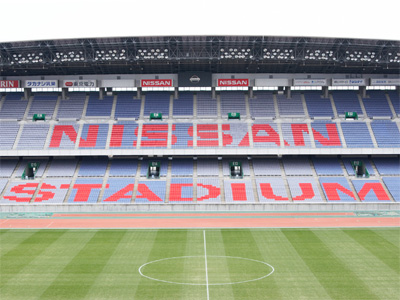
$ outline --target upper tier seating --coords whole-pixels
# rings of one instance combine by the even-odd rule
[[[342,122],[341,125],[343,134],[348,148],[373,148],[374,145],[371,139],[367,124],[363,122],[350,121],[348,122]]]
[[[23,96],[23,94],[19,93],[8,93],[6,96],[0,111],[0,119],[23,119],[28,104],[28,100],[21,100]]]
[[[254,93],[254,98],[249,98],[249,105],[251,117],[258,118],[275,118],[276,116],[274,103],[273,94],[272,92],[271,92],[258,91]]]
[[[58,109],[57,118],[60,119],[81,119],[85,103],[86,97],[86,93],[81,93],[75,92],[69,94],[68,99],[65,100],[61,99],[60,102]]]
[[[27,115],[28,119],[32,119],[33,115],[36,114],[45,114],[46,116],[46,120],[52,119],[57,102],[58,96],[57,94],[51,93],[37,93],[33,97],[29,111]]]
[[[19,124],[15,122],[0,121],[0,150],[9,150],[13,148],[18,132],[20,128]]]
[[[197,116],[198,118],[207,117],[216,117],[218,114],[217,104],[217,100],[212,98],[212,96],[210,92],[198,92],[197,95]]]
[[[191,92],[180,92],[179,94],[179,98],[173,100],[173,116],[176,117],[182,116],[191,117],[193,116],[193,93]]]
[[[368,94],[369,98],[363,98],[362,100],[368,117],[372,118],[373,117],[392,117],[392,112],[390,108],[384,91],[369,91]]]
[[[133,118],[138,119],[140,115],[141,105],[142,102],[141,99],[134,99],[134,94],[131,92],[121,92],[118,94],[115,111],[115,116],[114,116],[116,119],[121,118]]]
[[[344,116],[346,112],[356,112],[359,116],[363,114],[358,97],[357,92],[355,91],[332,91],[332,96],[335,103],[336,108],[338,116]]]
[[[306,91],[308,92],[304,92],[304,96],[307,107],[308,113],[311,118],[317,117],[332,118],[334,115],[330,99],[328,98],[323,98],[320,91]]]
[[[190,131],[190,128],[194,128],[192,123],[174,123],[176,124],[172,124],[172,129],[173,133],[176,138],[171,140],[171,148],[175,149],[192,148],[193,146],[193,135],[194,133]]]
[[[150,116],[151,113],[160,113],[162,114],[164,118],[169,116],[170,100],[170,93],[168,92],[152,92],[146,94],[145,99],[144,112],[143,116]]]
[[[281,117],[304,117],[305,115],[302,99],[300,93],[293,92],[291,98],[287,99],[286,95],[278,95],[276,96],[278,105],[279,113]]]
[[[390,100],[392,104],[396,114],[398,115],[396,116],[400,116],[400,96],[398,91],[388,91],[388,94],[390,98]]]
[[[225,116],[226,118],[228,113],[240,113],[242,118],[245,118],[247,114],[246,109],[246,105],[244,93],[238,92],[231,92],[221,91],[220,93],[221,109],[221,115],[224,119]]]
[[[79,130],[79,124],[75,122],[60,122],[52,128],[51,139],[49,146],[49,149],[57,148],[62,149],[75,149],[76,142],[79,146],[79,142],[77,142],[77,135]]]
[[[104,96],[104,98],[100,100],[99,97],[98,93],[90,93],[88,104],[86,112],[86,117],[110,117],[111,115],[112,108],[113,104],[114,96]]]
[[[379,148],[380,147],[400,147],[400,139],[399,134],[400,136],[399,128],[396,123],[389,121],[375,121],[371,123],[371,126],[376,139]]]
[[[48,132],[50,127],[48,123],[28,123],[23,126],[22,133],[19,140],[18,144],[17,149],[23,149],[28,150],[37,149],[39,150],[44,148]]]

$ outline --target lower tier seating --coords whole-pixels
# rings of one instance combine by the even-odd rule
[[[141,160],[134,158],[75,158],[7,159],[0,162],[0,204],[43,203],[82,203],[130,203],[134,204],[151,203],[281,203],[322,203],[361,202],[387,203],[400,201],[400,191],[399,157],[329,157],[325,162],[323,157],[254,158],[250,160],[245,157],[223,157],[221,161],[216,158],[190,158],[158,159],[161,168],[159,179],[147,177],[149,163],[155,160],[148,158]],[[369,173],[369,177],[356,177],[351,163],[355,160],[363,162]],[[240,162],[243,168],[243,178],[231,176],[228,166],[232,160]],[[40,163],[33,180],[22,179],[27,164],[34,162]]]

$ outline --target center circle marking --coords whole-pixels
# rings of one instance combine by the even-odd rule
[[[259,263],[269,267],[271,270],[270,272],[260,277],[255,278],[247,280],[231,282],[221,283],[200,283],[180,282],[165,280],[152,277],[144,274],[143,270],[146,266],[160,262],[170,260],[174,260],[190,258],[204,258],[204,256],[189,256],[173,257],[156,260],[146,263],[140,266],[138,270],[139,274],[144,277],[155,281],[173,284],[186,285],[207,286],[230,285],[250,282],[257,281],[265,278],[271,275],[275,270],[273,266],[265,262],[253,259],[245,258],[241,257],[225,256],[211,256],[211,255],[206,258],[225,258],[242,260]]]

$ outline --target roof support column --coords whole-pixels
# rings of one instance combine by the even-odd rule
[[[329,96],[329,90],[328,86],[323,86],[322,88],[322,92],[323,98],[328,98]]]
[[[24,98],[28,100],[29,100],[30,96],[32,95],[32,91],[31,88],[24,88]]]
[[[175,87],[174,92],[174,99],[178,99],[179,97],[179,88],[177,87]]]
[[[100,87],[102,88],[99,88],[99,99],[104,99],[105,92],[105,88],[104,87]]]
[[[359,89],[359,94],[361,97],[362,98],[366,98],[366,86],[360,86]]]
[[[211,89],[212,94],[212,98],[215,99],[216,99],[216,89],[217,88],[213,87]]]
[[[62,100],[66,100],[68,95],[68,88],[62,88]]]
[[[248,88],[248,92],[249,98],[253,98],[253,87],[249,86]]]
[[[137,88],[137,94],[136,96],[139,100],[141,98],[142,94],[142,88],[140,87]]]
[[[290,99],[291,97],[291,87],[290,86],[286,86],[285,88],[285,92],[287,99]]]

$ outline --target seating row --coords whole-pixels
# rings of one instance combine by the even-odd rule
[[[220,183],[219,179],[210,177],[198,178],[196,186],[191,178],[174,177],[168,185],[169,193],[167,198],[167,183],[166,179],[158,180],[138,180],[135,188],[135,180],[130,178],[118,178],[112,177],[105,180],[99,177],[91,178],[79,178],[72,182],[70,178],[63,178],[25,181],[18,179],[11,180],[8,185],[5,179],[0,180],[1,204],[40,203],[124,203],[165,203],[168,198],[168,203],[193,203],[195,199],[199,203],[222,203],[222,192],[226,203],[282,203],[286,202],[303,203],[377,202],[381,203],[394,201],[399,202],[400,191],[398,183],[399,177],[383,177],[382,181],[375,179],[351,179],[350,181],[343,177],[320,177],[316,180],[313,176],[293,176],[286,179],[279,177],[260,177],[255,180],[256,187],[253,191],[253,182],[249,179],[224,179]],[[321,196],[320,189],[324,192]]]

